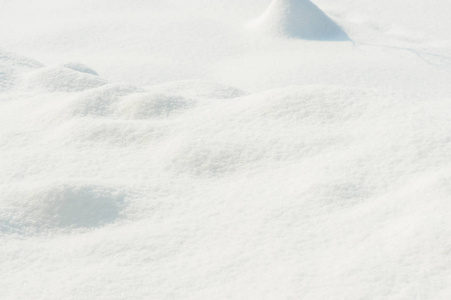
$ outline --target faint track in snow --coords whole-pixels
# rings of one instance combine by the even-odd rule
[[[424,62],[447,72],[451,72],[451,57],[444,55],[423,50],[418,50],[413,48],[401,47],[381,45],[366,43],[356,43],[354,44],[356,47],[361,46],[365,46],[382,48],[387,49],[397,50],[410,52],[416,55],[420,59]]]

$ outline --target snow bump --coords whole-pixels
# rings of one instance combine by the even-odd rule
[[[257,30],[271,35],[310,40],[320,40],[343,41],[350,40],[347,35],[336,23],[314,4],[308,0],[274,0],[265,12],[256,20],[250,26]]]
[[[117,110],[117,114],[125,118],[132,119],[146,119],[156,117],[167,117],[179,112],[181,112],[193,106],[194,101],[189,100],[182,97],[168,95],[147,93],[149,94],[139,94],[130,96],[118,103]]]
[[[247,93],[237,88],[208,81],[200,80],[184,80],[182,81],[171,82],[151,87],[149,88],[153,91],[163,93],[173,94],[177,95],[181,95],[185,97],[203,99],[230,99],[243,96]]]
[[[43,65],[38,62],[34,60],[22,57],[18,55],[7,52],[0,51],[0,92],[5,91],[9,89],[14,86],[17,81],[18,77],[23,73],[43,67]]]
[[[107,81],[97,76],[65,67],[45,67],[27,74],[24,79],[24,85],[27,89],[36,90],[43,90],[51,92],[80,92],[105,85]]]
[[[2,198],[0,209],[0,233],[21,233],[62,229],[95,228],[114,222],[119,216],[124,204],[125,194],[122,190],[104,185],[74,183],[35,184],[30,186],[19,186],[13,185],[1,188]]]
[[[99,75],[96,71],[85,65],[77,62],[71,62],[63,65],[63,67],[64,67],[75,70],[76,71],[89,74],[98,76]]]

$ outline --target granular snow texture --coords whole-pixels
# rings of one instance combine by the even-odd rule
[[[0,131],[0,299],[449,299],[451,295],[451,75],[450,2],[442,0],[425,3],[417,1],[321,0],[257,1],[183,0],[46,1],[4,0],[0,5]]]

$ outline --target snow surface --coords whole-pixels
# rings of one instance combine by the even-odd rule
[[[2,1],[0,10],[0,299],[449,299],[451,295],[451,41],[450,1],[290,0],[190,0],[86,0]]]
[[[278,36],[316,40],[349,40],[349,38],[341,28],[314,4],[308,0],[274,0],[262,16],[250,24],[251,28]]]

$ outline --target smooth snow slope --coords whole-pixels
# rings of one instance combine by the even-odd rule
[[[449,299],[451,295],[451,215],[451,53],[449,1],[437,0],[426,3],[416,1],[320,0],[313,2],[349,35],[351,41],[319,41],[249,30],[248,25],[270,7],[271,1],[205,0],[61,1],[47,0],[37,3],[21,0],[0,2],[0,251],[0,299]],[[286,20],[276,13],[267,21],[277,25]]]

